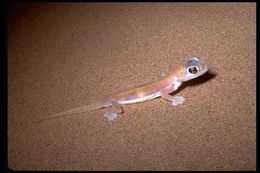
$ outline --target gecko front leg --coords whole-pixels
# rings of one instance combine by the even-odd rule
[[[174,78],[171,87],[164,89],[160,92],[160,96],[164,99],[170,101],[171,101],[173,106],[178,106],[176,105],[183,104],[185,100],[186,99],[182,96],[172,96],[169,94],[177,90],[178,88],[181,84],[181,82],[176,78]]]
[[[113,101],[108,101],[110,102],[112,107],[108,108],[104,114],[104,115],[107,119],[111,121],[115,119],[116,118],[118,113],[122,113],[123,111],[120,105],[117,101],[111,100]]]
[[[180,105],[184,103],[185,99],[183,96],[171,96],[168,91],[162,91],[160,95],[163,99],[170,101],[171,101],[173,106],[176,106],[180,104]]]

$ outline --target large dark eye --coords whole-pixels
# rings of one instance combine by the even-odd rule
[[[194,74],[196,74],[198,71],[196,67],[191,67],[188,69],[189,73]]]

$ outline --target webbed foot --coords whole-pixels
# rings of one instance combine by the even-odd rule
[[[117,113],[107,112],[105,112],[104,115],[108,120],[112,121],[117,117]]]
[[[173,96],[171,99],[173,107],[174,106],[180,105],[184,103],[185,99],[183,96]]]

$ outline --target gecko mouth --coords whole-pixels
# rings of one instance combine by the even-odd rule
[[[204,66],[203,70],[202,70],[201,74],[203,74],[207,72],[209,70],[207,66]]]

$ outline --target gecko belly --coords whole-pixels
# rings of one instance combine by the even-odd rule
[[[118,101],[119,104],[128,104],[141,102],[150,100],[160,96],[160,92],[156,92],[156,93],[146,96],[138,98],[136,98],[128,100]]]

